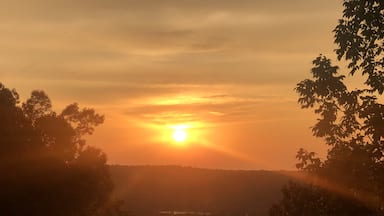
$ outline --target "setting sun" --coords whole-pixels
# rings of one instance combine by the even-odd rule
[[[170,127],[173,129],[172,136],[172,137],[175,142],[180,143],[180,144],[185,142],[189,136],[188,137],[187,129],[190,127],[186,125],[174,125]]]
[[[180,143],[185,141],[187,138],[187,134],[185,130],[180,128],[178,129],[176,129],[173,134],[173,138],[176,142]]]

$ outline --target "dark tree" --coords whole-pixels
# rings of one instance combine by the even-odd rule
[[[349,89],[347,84],[345,75],[339,75],[339,68],[331,64],[331,60],[321,55],[313,61],[312,79],[307,79],[297,84],[296,90],[300,96],[298,101],[302,108],[311,108],[318,116],[317,122],[312,128],[313,135],[324,139],[329,148],[327,158],[321,162],[314,152],[310,152],[300,149],[297,155],[298,162],[297,167],[303,174],[304,178],[300,181],[290,183],[283,188],[283,199],[271,208],[270,215],[384,215],[384,106],[383,102],[384,82],[384,0],[344,0],[344,6],[343,17],[335,29],[335,42],[339,48],[335,50],[339,60],[344,58],[349,64],[349,75],[353,76],[358,72],[364,75],[365,81],[362,88]]]
[[[368,75],[365,84],[369,86],[372,90],[382,94],[384,90],[384,60],[383,56],[384,42],[384,32],[383,30],[384,16],[383,12],[384,8],[383,0],[344,0],[344,5],[343,18],[339,20],[339,23],[335,29],[335,43],[339,46],[336,53],[340,61],[343,57],[349,61],[350,74],[354,74],[357,70],[364,74]]]
[[[20,104],[17,92],[9,89],[0,83],[0,215],[15,216],[25,215],[52,216],[83,216],[106,215],[123,215],[116,203],[112,203],[110,199],[112,184],[106,161],[106,155],[98,149],[87,145],[83,137],[87,134],[92,134],[94,127],[102,123],[104,118],[91,109],[80,109],[76,103],[68,106],[60,113],[53,112],[50,98],[42,91],[33,91],[30,98],[24,103]]]

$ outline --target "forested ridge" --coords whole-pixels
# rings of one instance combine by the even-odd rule
[[[123,200],[126,208],[134,215],[156,215],[161,211],[171,210],[172,211],[189,211],[208,212],[219,215],[266,215],[271,205],[281,197],[281,188],[289,179],[298,177],[298,172],[292,171],[236,170],[216,170],[174,166],[110,166],[111,175],[115,186],[115,195],[117,199]]]

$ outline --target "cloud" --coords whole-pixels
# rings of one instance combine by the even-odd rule
[[[270,96],[262,97],[264,96],[250,98],[232,97],[228,96],[222,97],[221,95],[218,97],[202,97],[194,103],[194,99],[192,98],[180,102],[174,101],[173,103],[161,104],[151,104],[135,105],[125,110],[124,114],[134,119],[137,119],[142,122],[161,125],[182,123],[195,122],[203,122],[207,124],[221,124],[246,122],[263,121],[275,120],[277,119],[281,120],[280,116],[274,112],[280,106],[293,102],[285,100],[276,101],[276,98]],[[269,111],[264,110],[266,106],[271,107]]]
[[[105,1],[101,0],[63,1],[34,0],[26,1],[15,0],[6,2],[0,11],[0,40],[0,76],[14,78],[60,80],[67,84],[81,80],[96,81],[122,82],[140,84],[193,84],[204,85],[219,84],[258,85],[267,83],[284,84],[294,84],[308,67],[302,62],[308,62],[324,49],[331,51],[332,47],[325,45],[323,33],[331,30],[328,20],[334,19],[332,7],[338,4],[333,1],[324,2],[299,0],[289,1],[263,1],[245,0],[241,1],[223,0],[164,0],[160,1],[138,0],[125,0]],[[112,86],[109,91],[120,89]]]
[[[334,0],[314,1],[297,0],[287,1],[282,0],[278,1],[258,0],[259,1],[250,0],[242,0],[238,1],[226,0],[164,0],[160,1],[148,0],[116,0],[112,1],[96,0],[58,0],[54,1],[46,0],[14,0],[5,3],[10,14],[16,13],[16,10],[24,13],[16,14],[19,16],[39,15],[46,18],[59,18],[63,16],[74,17],[95,16],[117,14],[125,12],[135,12],[139,13],[144,11],[154,15],[168,13],[174,13],[175,10],[180,10],[186,12],[202,14],[213,11],[239,11],[247,13],[254,12],[261,12],[279,14],[286,14],[309,13],[316,11],[333,11]]]
[[[144,137],[150,137],[152,132],[145,133],[137,128],[139,122],[158,125],[170,122],[203,121],[207,123],[220,125],[215,132],[218,140],[224,132],[233,133],[233,137],[224,137],[216,142],[225,145],[232,145],[247,152],[258,152],[270,161],[281,160],[273,148],[268,154],[261,149],[254,151],[249,143],[264,143],[278,149],[280,143],[300,142],[302,131],[298,128],[294,133],[288,129],[300,119],[302,128],[309,128],[308,117],[300,112],[293,89],[296,83],[308,76],[312,60],[320,53],[327,54],[333,51],[332,30],[341,14],[341,2],[332,0],[280,0],[276,1],[264,0],[57,0],[20,0],[0,1],[0,81],[10,87],[22,92],[22,97],[37,88],[45,90],[56,105],[75,101],[104,113],[110,120],[106,122],[103,136],[95,135],[95,142],[102,146],[102,140],[109,144],[114,142],[123,144],[117,149],[124,162],[126,155],[121,156],[121,150],[128,142],[149,143]],[[295,137],[295,141],[283,140],[283,136],[270,135],[270,131]],[[135,124],[129,125],[133,132],[125,127],[117,134],[115,129],[126,126],[132,120]],[[112,139],[113,134],[130,137]],[[284,120],[290,120],[282,124],[275,124]],[[112,152],[111,159],[118,155]]]

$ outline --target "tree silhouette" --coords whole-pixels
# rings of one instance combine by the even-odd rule
[[[298,101],[302,108],[311,108],[318,116],[317,122],[312,128],[313,135],[324,139],[329,148],[327,158],[323,161],[316,157],[315,153],[300,149],[297,155],[298,162],[297,167],[305,176],[304,181],[291,182],[283,188],[283,197],[280,202],[271,208],[270,215],[384,215],[384,107],[382,103],[384,88],[384,2],[380,0],[344,0],[344,8],[343,15],[334,31],[335,35],[335,42],[339,47],[335,50],[339,60],[344,59],[348,62],[349,74],[353,76],[360,71],[365,79],[363,88],[349,89],[345,81],[346,76],[339,75],[337,66],[332,65],[331,60],[321,55],[312,62],[314,66],[311,71],[313,78],[304,80],[297,84],[296,90],[300,96]]]
[[[80,109],[76,103],[68,106],[60,113],[53,112],[50,98],[42,91],[33,91],[30,98],[20,105],[19,96],[15,90],[10,90],[0,83],[0,211],[1,215],[15,216],[26,215],[72,216],[115,215],[124,215],[117,204],[111,201],[110,196],[112,189],[112,184],[106,162],[106,155],[98,149],[87,145],[83,136],[87,134],[91,134],[96,126],[103,123],[104,117],[98,114],[92,109]]]

